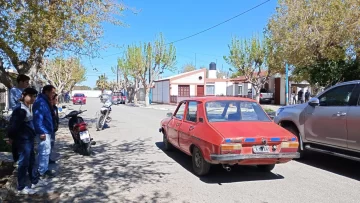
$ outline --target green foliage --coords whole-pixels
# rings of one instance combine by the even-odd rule
[[[45,54],[53,54],[59,51],[70,52],[76,55],[81,54],[89,56],[96,56],[101,47],[100,38],[104,35],[103,23],[106,22],[116,25],[123,25],[122,21],[118,18],[123,12],[126,6],[113,0],[89,1],[78,0],[62,1],[0,1],[1,12],[0,19],[0,68],[4,76],[0,77],[0,81],[9,87],[13,85],[7,74],[4,73],[5,66],[12,66],[20,73],[27,73],[33,68],[37,70],[43,66],[43,58]]]
[[[313,65],[304,67],[295,68],[294,73],[295,75],[300,76],[309,80],[310,84],[317,84],[321,86],[326,87],[334,85],[339,82],[349,81],[354,80],[360,80],[360,67],[358,63],[354,60],[347,61],[343,60],[339,61],[329,61],[325,60]]]
[[[343,71],[347,71],[349,67],[353,67],[350,61],[355,58],[358,64],[360,60],[360,19],[360,1],[356,0],[319,0],[315,1],[301,0],[279,0],[277,11],[270,19],[267,26],[266,33],[268,41],[272,46],[276,48],[276,55],[277,61],[285,61],[295,67],[294,73],[296,78],[308,80],[326,85],[332,84],[337,81],[347,80]],[[357,67],[354,72],[357,73]]]
[[[57,90],[58,94],[65,90],[71,91],[75,85],[86,80],[86,71],[85,67],[80,64],[80,60],[76,58],[72,58],[64,59],[59,57],[52,60],[47,61],[42,69],[39,70],[45,80],[49,81]]]
[[[188,63],[186,64],[182,67],[182,71],[183,73],[192,71],[196,70],[196,68],[192,63]]]
[[[109,85],[108,78],[104,75],[100,75],[97,81],[96,80],[96,85],[98,89],[103,91],[103,90],[111,88],[110,87],[110,83]]]

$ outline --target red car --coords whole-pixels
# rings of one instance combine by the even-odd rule
[[[234,164],[242,165],[256,165],[258,169],[267,172],[271,171],[276,164],[289,162],[294,158],[299,158],[297,151],[299,144],[297,138],[286,130],[275,124],[264,111],[258,103],[251,99],[235,97],[205,97],[181,101],[174,113],[168,113],[168,118],[162,119],[159,130],[163,135],[164,150],[169,150],[174,147],[191,156],[194,173],[199,176],[205,175],[209,172],[211,164],[221,164],[228,172]]]
[[[81,93],[77,93],[73,95],[73,99],[72,99],[73,101],[74,106],[76,104],[86,104],[86,96],[83,94]]]

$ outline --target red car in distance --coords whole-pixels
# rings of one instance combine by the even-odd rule
[[[234,97],[200,97],[180,102],[174,113],[168,113],[168,118],[163,119],[160,123],[160,131],[163,135],[164,150],[168,150],[176,148],[188,155],[192,156],[192,163],[194,173],[199,176],[206,175],[209,171],[212,164],[222,164],[223,168],[230,172],[232,165],[255,165],[260,171],[269,172],[274,168],[276,164],[286,163],[299,156],[298,149],[299,144],[296,136],[274,123],[256,101],[250,99]]]
[[[73,101],[74,106],[76,104],[86,104],[86,96],[82,93],[77,93],[73,95],[73,99],[72,99]]]

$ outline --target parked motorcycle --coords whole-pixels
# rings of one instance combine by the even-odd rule
[[[74,110],[65,116],[65,118],[70,118],[68,124],[69,129],[73,137],[75,144],[75,148],[76,150],[80,150],[84,155],[89,156],[91,153],[91,145],[95,145],[96,144],[91,137],[87,127],[87,125],[83,118],[79,116],[81,114],[87,110]]]
[[[110,115],[112,108],[111,110],[112,102],[109,100],[101,107],[100,112],[97,117],[98,117],[96,124],[96,127],[98,131],[103,130],[105,123],[110,123],[112,119],[109,115]]]

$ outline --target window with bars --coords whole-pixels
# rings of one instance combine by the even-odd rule
[[[190,95],[190,86],[188,85],[179,85],[178,88],[178,96],[183,97],[189,97]]]

